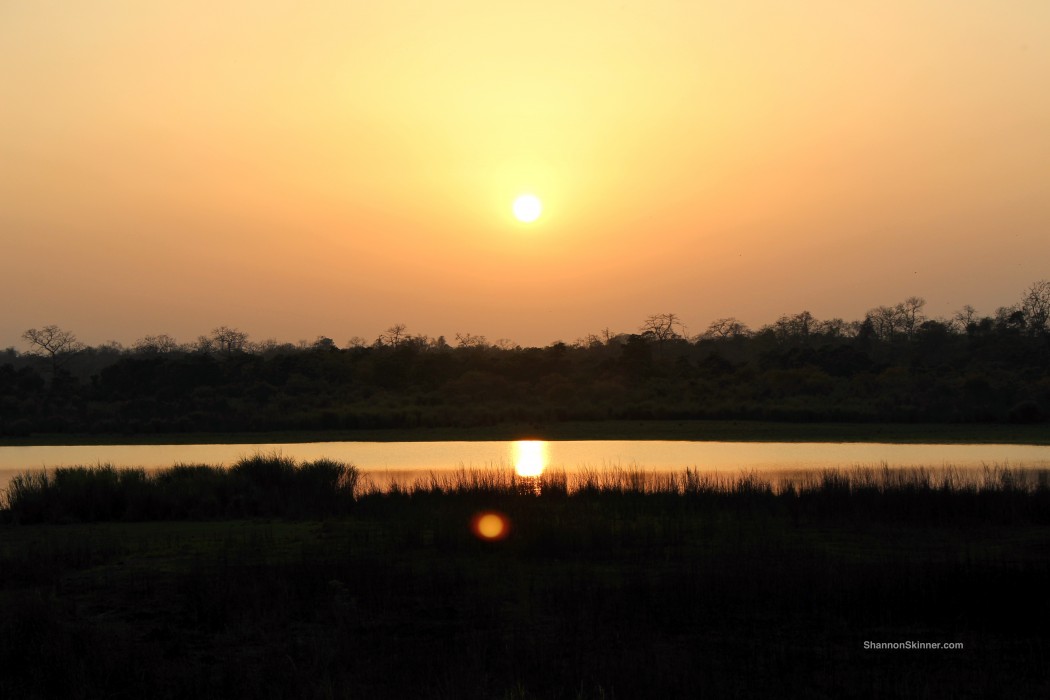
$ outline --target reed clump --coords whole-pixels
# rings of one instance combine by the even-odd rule
[[[230,467],[182,464],[155,471],[138,468],[117,468],[108,464],[59,468],[16,475],[9,484],[4,501],[4,519],[23,523],[170,520],[181,520],[280,516],[298,518],[321,517],[347,512],[353,504],[360,472],[352,465],[327,459],[299,463],[295,460],[275,454],[244,457]]]

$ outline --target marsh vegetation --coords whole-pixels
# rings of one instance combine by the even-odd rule
[[[663,475],[620,470],[523,478],[510,471],[465,470],[378,489],[343,463],[298,465],[279,458],[255,458],[229,469],[179,467],[153,474],[96,467],[59,471],[22,480],[9,494],[0,544],[0,691],[4,697],[313,697],[554,698],[899,695],[970,697],[1035,697],[1050,690],[1046,671],[1050,532],[1050,487],[1045,473],[991,469],[963,474],[953,470],[852,470],[768,481],[749,473],[726,479],[689,471]],[[511,525],[506,539],[484,542],[469,527],[479,512],[500,512]],[[863,642],[962,642],[955,650],[871,651]]]

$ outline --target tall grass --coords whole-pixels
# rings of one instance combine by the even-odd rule
[[[763,494],[778,496],[803,493],[851,493],[907,491],[984,492],[1012,492],[1035,493],[1050,488],[1050,469],[1018,469],[997,465],[974,469],[918,467],[895,469],[884,464],[880,467],[857,467],[806,472],[772,472],[742,471],[737,473],[711,472],[689,467],[681,471],[652,471],[636,467],[584,468],[571,472],[561,469],[549,469],[537,477],[524,477],[507,467],[459,469],[405,478],[391,477],[386,484],[380,484],[367,474],[362,475],[358,496],[373,496],[385,493],[403,494],[439,493],[447,495],[474,493],[537,495],[645,494],[689,496]]]
[[[178,465],[151,473],[141,468],[117,469],[110,465],[62,468],[18,474],[9,485],[3,515],[14,522],[54,522],[271,517],[312,518],[348,513],[357,503],[441,498],[487,502],[514,500],[544,503],[558,500],[648,503],[647,508],[682,507],[743,507],[813,517],[850,516],[917,519],[970,516],[1042,522],[1050,520],[1050,470],[1021,470],[989,465],[981,469],[868,467],[795,474],[713,473],[691,468],[678,472],[655,472],[634,468],[584,469],[574,472],[552,469],[536,477],[523,477],[506,467],[456,470],[379,482],[351,465],[327,459],[301,463],[277,454],[246,456],[229,468],[205,465]]]

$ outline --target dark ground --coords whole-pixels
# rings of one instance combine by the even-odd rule
[[[1050,513],[1047,488],[1014,489],[1007,479],[982,490],[945,490],[915,485],[873,491],[831,479],[815,490],[777,494],[744,479],[729,490],[677,493],[598,487],[570,493],[550,487],[540,495],[477,485],[359,496],[341,516],[293,520],[282,517],[201,521],[5,524],[0,532],[0,697],[399,698],[994,697],[1049,697]],[[469,531],[472,517],[484,509],[504,512],[513,526],[507,539],[482,542]],[[962,643],[957,650],[865,650],[864,642]]]

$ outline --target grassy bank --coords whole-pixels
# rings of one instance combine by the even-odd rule
[[[1019,470],[1001,467],[975,469],[937,468],[863,468],[785,473],[741,473],[734,476],[691,469],[669,472],[650,472],[636,468],[576,471],[550,469],[535,477],[520,476],[511,468],[462,469],[431,472],[424,476],[405,475],[380,484],[352,465],[327,459],[301,463],[285,456],[259,454],[239,460],[229,468],[209,465],[180,465],[152,471],[103,465],[60,468],[19,473],[0,494],[0,518],[16,524],[202,519],[208,520],[250,517],[321,518],[353,514],[373,503],[399,499],[456,498],[569,503],[595,498],[605,503],[627,499],[656,508],[700,507],[756,502],[775,514],[791,513],[795,518],[808,509],[816,513],[850,513],[856,511],[888,518],[910,517],[947,506],[960,516],[996,517],[1005,522],[1050,520],[1050,470]]]
[[[354,481],[348,465],[311,466],[272,462],[245,467],[226,486],[227,504],[269,503],[271,518],[243,519],[236,510],[183,521],[127,522],[133,513],[110,510],[105,522],[78,522],[77,512],[44,509],[52,523],[0,527],[0,697],[405,698],[1045,697],[1050,690],[1047,668],[1050,570],[1050,488],[1045,474],[990,470],[963,474],[946,470],[855,470],[771,483],[750,475],[721,480],[695,472],[659,475],[612,471],[522,479],[507,471],[461,471],[382,490]],[[96,499],[86,485],[94,480],[120,494],[121,476],[99,468],[70,471],[68,502]],[[292,496],[295,479],[323,484],[338,499],[313,514]],[[500,512],[510,526],[501,540],[479,540],[470,526],[480,512]],[[222,481],[212,469],[178,472],[201,498]],[[962,644],[958,649],[865,649],[864,642]],[[53,482],[26,484],[26,495],[59,494]],[[304,478],[312,468],[328,474],[342,466],[339,479]],[[137,477],[128,479],[125,506],[143,486]]]
[[[0,446],[44,445],[151,444],[260,444],[339,441],[426,441],[543,439],[552,440],[604,440],[609,439],[790,442],[866,442],[976,444],[1050,444],[1050,424],[1033,424],[809,423],[784,423],[749,421],[657,420],[653,421],[616,421],[564,422],[545,424],[505,424],[487,427],[309,431],[278,431],[247,433],[34,434],[27,437],[0,437]]]

